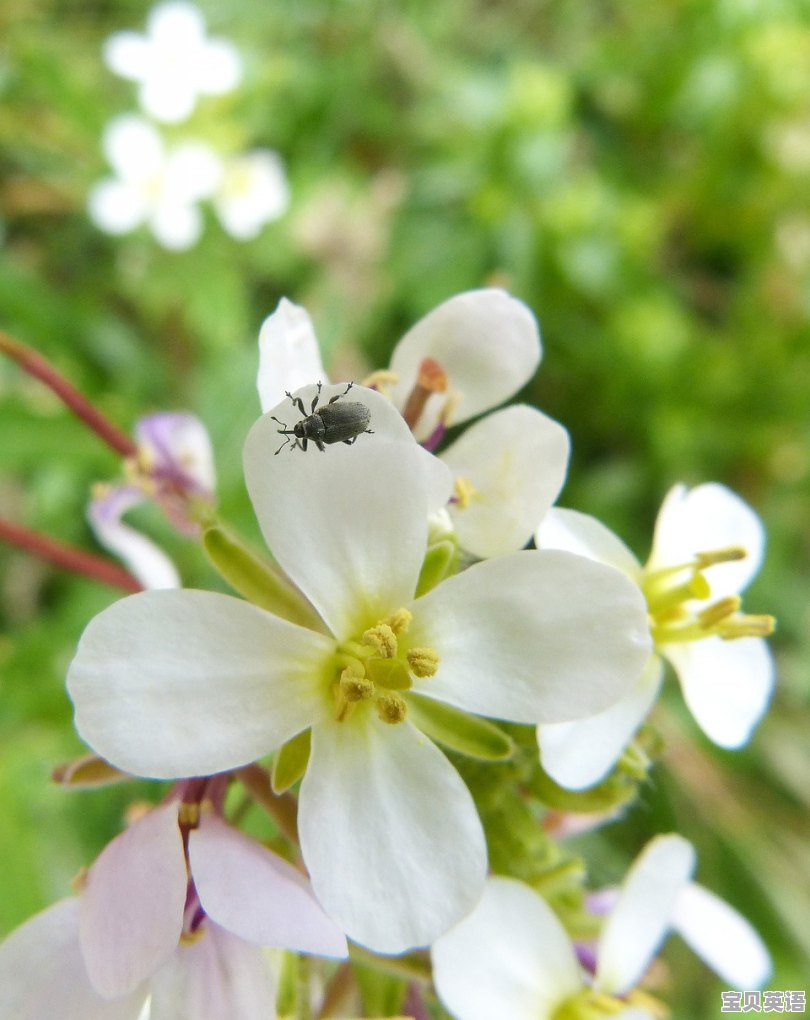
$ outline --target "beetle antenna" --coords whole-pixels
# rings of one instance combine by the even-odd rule
[[[279,454],[284,447],[286,445],[290,442],[289,435],[286,435],[284,441],[279,448],[275,451],[274,456]],[[283,432],[279,434],[284,434]]]

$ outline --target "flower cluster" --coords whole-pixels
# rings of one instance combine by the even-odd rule
[[[530,309],[499,289],[456,295],[418,322],[398,343],[390,364],[356,385],[328,383],[307,311],[284,299],[260,330],[258,388],[262,412],[244,443],[244,478],[270,558],[251,550],[215,515],[212,458],[202,425],[190,416],[158,415],[142,421],[126,484],[98,491],[90,509],[94,528],[149,589],[112,604],[88,624],[67,675],[77,728],[107,780],[119,772],[176,783],[163,800],[108,846],[80,883],[79,894],[31,920],[0,948],[0,1015],[51,1016],[70,971],[68,1020],[176,1016],[275,1016],[273,979],[259,945],[333,957],[345,955],[348,936],[365,962],[404,952],[432,967],[437,997],[455,1020],[655,1017],[660,1010],[642,981],[669,928],[679,930],[717,972],[745,988],[764,982],[770,965],[758,935],[728,906],[692,882],[695,852],[678,834],[655,838],[630,869],[620,892],[588,893],[583,865],[561,837],[566,820],[551,822],[560,789],[571,811],[614,810],[637,795],[652,764],[636,731],[653,709],[666,661],[672,664],[698,723],[723,747],[744,744],[767,706],[774,675],[764,639],[774,625],[769,617],[742,614],[739,594],[760,566],[764,535],[754,512],[722,485],[676,486],[664,502],[646,566],[594,518],[553,507],[566,477],[570,441],[563,427],[529,405],[501,406],[531,378],[541,359],[540,335]],[[200,537],[207,556],[236,594],[184,589],[159,552],[120,520],[125,508],[147,497],[157,502],[180,531]],[[301,871],[237,830],[228,817],[226,793],[238,784],[272,816],[276,838]],[[43,973],[33,1011],[27,981]],[[474,422],[448,443],[447,429]],[[422,1016],[424,990],[410,1004]]]
[[[179,251],[193,246],[201,235],[204,223],[200,202],[209,201],[223,229],[238,241],[253,238],[270,222],[282,216],[289,203],[289,188],[282,159],[276,151],[264,148],[226,153],[199,138],[173,134],[167,138],[155,122],[175,126],[191,117],[201,96],[220,96],[237,88],[244,70],[237,47],[223,39],[206,37],[205,21],[198,8],[187,0],[167,0],[150,11],[145,36],[132,31],[115,32],[104,45],[104,59],[111,71],[138,83],[138,98],[142,113],[115,117],[104,131],[103,150],[114,174],[94,184],[87,199],[90,218],[105,232],[120,236],[145,224],[162,247]]]

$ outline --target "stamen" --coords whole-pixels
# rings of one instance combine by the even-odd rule
[[[375,687],[374,682],[365,676],[359,676],[349,668],[342,670],[339,684],[340,692],[347,702],[352,703],[370,699],[374,695]]]
[[[708,630],[713,628],[717,624],[738,611],[742,603],[741,598],[737,595],[723,598],[702,610],[697,615],[698,624],[704,629]]]
[[[455,504],[458,509],[466,509],[478,493],[468,478],[461,476],[456,476],[454,483],[454,491],[450,501]]]
[[[432,677],[437,672],[439,664],[439,657],[436,651],[429,647],[416,647],[409,650],[406,657],[409,666],[415,677],[422,678]]]
[[[405,608],[401,608],[392,614],[384,621],[391,629],[398,637],[408,631],[412,618],[412,613]]]
[[[389,387],[397,382],[399,378],[397,374],[388,370],[376,370],[363,379],[362,384],[365,387],[376,390],[386,396]]]
[[[740,561],[746,558],[748,554],[745,548],[738,546],[732,546],[719,549],[697,553],[695,558],[699,570],[715,564]]]
[[[372,647],[381,658],[395,658],[398,647],[395,631],[386,623],[380,623],[364,632],[362,639],[363,644]]]
[[[654,574],[644,582],[643,589],[646,596],[650,613],[655,616],[659,616],[663,611],[692,599],[707,599],[711,593],[710,585],[702,574],[694,573],[685,581],[679,584],[666,585],[665,576],[668,571],[663,571]]]
[[[403,410],[403,417],[413,432],[423,412],[429,397],[434,393],[443,393],[447,391],[448,385],[448,378],[446,372],[438,361],[429,357],[423,359],[419,367],[416,383],[410,393]]]
[[[193,829],[199,825],[200,813],[200,806],[198,803],[182,802],[179,806],[178,817],[179,823]]]
[[[377,714],[382,721],[388,724],[396,724],[404,721],[407,716],[407,706],[403,698],[395,692],[391,691],[387,691],[380,694],[376,701]]]
[[[717,629],[717,635],[724,639],[729,640],[744,637],[767,637],[774,633],[776,626],[776,618],[766,614],[753,615],[744,614],[721,624]]]

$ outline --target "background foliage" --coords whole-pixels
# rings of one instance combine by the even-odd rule
[[[497,282],[534,308],[543,331],[546,356],[526,397],[569,427],[575,453],[562,503],[598,514],[644,557],[657,505],[672,482],[718,480],[735,488],[763,515],[771,536],[765,568],[746,599],[748,611],[776,613],[780,682],[772,711],[744,753],[714,750],[671,698],[657,716],[670,747],[643,798],[622,823],[589,840],[597,881],[614,879],[649,834],[677,827],[699,847],[700,879],[751,917],[777,957],[771,988],[804,988],[810,955],[810,859],[807,823],[809,695],[810,395],[810,6],[802,0],[662,0],[655,4],[563,0],[457,0],[453,4],[343,0],[202,3],[210,28],[241,46],[248,72],[239,92],[201,104],[193,125],[201,134],[241,146],[274,146],[286,159],[294,196],[290,212],[249,244],[231,240],[212,220],[199,246],[183,255],[162,251],[146,233],[111,239],[91,225],[83,208],[88,187],[106,171],[98,140],[110,117],[134,108],[134,88],[105,69],[99,53],[103,39],[117,28],[143,29],[146,5],[112,0],[6,0],[0,9],[0,328],[39,349],[125,429],[151,409],[190,409],[210,427],[217,456],[223,511],[256,537],[241,478],[240,445],[259,408],[254,389],[257,329],[283,294],[310,309],[334,378],[357,378],[386,362],[394,342],[421,314],[457,291]],[[117,593],[52,569],[13,549],[0,548],[0,851],[3,860],[0,935],[68,890],[69,880],[117,830],[133,789],[70,795],[47,784],[52,765],[81,751],[63,685],[66,666],[85,622]],[[90,484],[120,471],[114,457],[40,386],[6,362],[0,365],[0,515],[92,549],[84,514]],[[667,953],[676,1018],[715,1015],[721,985],[678,944]],[[195,551],[169,532],[156,513],[144,511],[138,521],[171,549],[189,584],[216,585]]]

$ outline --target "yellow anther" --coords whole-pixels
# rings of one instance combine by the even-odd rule
[[[695,558],[698,569],[704,569],[709,566],[721,563],[734,562],[742,560],[746,558],[748,554],[745,548],[738,546],[732,546],[714,550],[697,553]]]
[[[412,618],[412,613],[405,608],[401,608],[386,618],[385,622],[397,636],[404,634],[409,628]]]
[[[373,648],[381,658],[393,658],[397,653],[397,639],[394,630],[386,623],[381,623],[363,632],[362,643]]]
[[[446,428],[451,426],[455,417],[458,407],[461,401],[462,395],[460,392],[454,390],[448,396],[444,404],[439,416],[441,424]]]
[[[768,614],[753,615],[744,614],[722,623],[717,629],[717,634],[722,638],[727,640],[745,637],[769,637],[776,629],[776,618]]]
[[[439,657],[436,651],[429,647],[417,647],[409,649],[406,657],[408,664],[412,672],[416,677],[421,678],[431,677],[437,672],[439,664]]]
[[[179,942],[184,945],[189,945],[195,943],[205,935],[206,931],[204,926],[200,926],[195,931],[191,932],[183,931],[180,936]]]
[[[353,703],[369,699],[374,695],[375,685],[368,677],[359,675],[350,668],[342,670],[339,686],[340,692],[345,701]]]
[[[86,888],[89,871],[86,867],[81,867],[79,871],[70,883],[71,887],[76,894],[79,894]]]
[[[739,610],[742,600],[738,595],[733,595],[721,599],[697,613],[697,618],[699,626],[706,630],[712,629],[716,625]]]
[[[395,692],[391,691],[385,691],[376,700],[376,705],[377,713],[381,721],[390,724],[395,724],[404,721],[407,715],[407,706],[403,698]]]
[[[190,827],[195,827],[199,824],[200,816],[200,807],[198,803],[189,803],[181,802],[178,813],[178,817],[180,824],[186,825]]]
[[[371,388],[376,390],[386,396],[388,388],[396,383],[399,378],[398,374],[387,370],[377,370],[365,377],[361,382],[364,387]]]
[[[456,507],[460,509],[465,509],[478,494],[477,490],[473,486],[469,479],[463,476],[457,476],[454,481],[454,486],[453,497]]]

